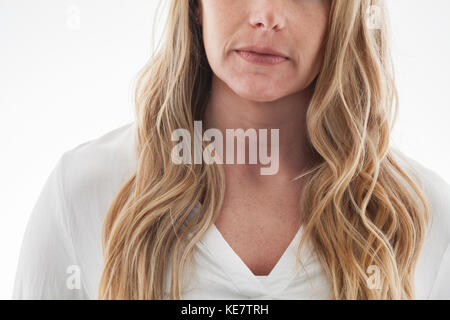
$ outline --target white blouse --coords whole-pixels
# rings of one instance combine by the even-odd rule
[[[133,122],[109,132],[98,138],[84,143],[63,154],[50,174],[32,211],[23,241],[16,275],[13,295],[13,299],[96,299],[98,282],[102,272],[101,227],[104,215],[117,192],[136,168],[135,137],[136,122]],[[304,246],[301,255],[305,268],[295,268],[295,254],[302,230],[302,226],[285,252],[268,276],[255,276],[228,244],[213,223],[194,250],[194,267],[186,271],[183,278],[183,299],[328,299],[330,287],[313,252],[308,246]],[[431,204],[433,216],[415,274],[416,294],[418,299],[450,299],[450,185],[435,173],[412,159],[395,150],[399,157],[408,167],[409,172],[421,180]],[[197,203],[191,214],[197,213],[201,203]],[[169,283],[169,274],[165,280]]]

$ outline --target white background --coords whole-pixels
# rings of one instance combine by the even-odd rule
[[[152,52],[152,29],[158,0],[0,0],[0,197],[3,209],[0,215],[0,299],[10,299],[20,247],[27,220],[46,178],[63,152],[134,120],[132,97],[133,79]],[[449,146],[450,130],[450,18],[450,0],[388,0],[391,18],[392,42],[400,100],[400,114],[395,128],[393,144],[450,182],[450,150]],[[158,16],[164,21],[165,7]],[[154,33],[159,36],[161,23]]]

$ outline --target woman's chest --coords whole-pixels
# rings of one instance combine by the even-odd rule
[[[254,275],[267,275],[271,272],[295,237],[299,230],[300,224],[300,216],[296,208],[285,206],[263,206],[260,204],[247,205],[243,206],[224,206],[215,224],[222,238]]]

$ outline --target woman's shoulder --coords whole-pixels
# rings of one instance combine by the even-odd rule
[[[410,176],[423,190],[430,206],[430,219],[420,259],[417,267],[416,278],[416,283],[418,298],[423,299],[450,299],[450,184],[435,171],[417,160],[396,149],[393,154],[400,164]]]
[[[84,142],[69,150],[63,153],[61,160],[72,169],[78,170],[101,169],[98,166],[106,168],[122,164],[121,162],[135,160],[136,156],[135,151],[135,145],[136,141],[135,136],[136,123],[132,122],[104,133],[98,137]]]
[[[60,164],[63,172],[65,184],[79,185],[90,185],[105,182],[112,182],[107,179],[113,179],[124,174],[130,174],[135,168],[136,161],[135,136],[135,123],[132,122],[103,134],[97,138],[84,142],[73,148],[63,153],[60,160]]]
[[[132,122],[105,133],[94,139],[84,142],[62,154],[57,166],[60,173],[61,185],[67,206],[71,210],[69,219],[73,220],[84,219],[85,216],[102,218],[110,203],[121,187],[132,174],[136,166],[135,131],[136,123]]]
[[[110,203],[134,166],[134,124],[132,123],[108,132],[97,138],[83,143],[70,150],[63,153],[47,179],[29,219],[23,241],[17,270],[13,297],[20,299],[64,298],[75,299],[96,296],[96,285],[102,266],[101,243],[101,223]],[[68,271],[83,274],[76,291],[67,285]]]
[[[395,157],[405,170],[422,189],[427,197],[430,207],[432,222],[435,226],[435,228],[440,228],[440,233],[449,244],[450,242],[450,184],[438,173],[421,162],[415,159],[398,149],[392,149]]]

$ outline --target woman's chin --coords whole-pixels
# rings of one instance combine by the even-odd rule
[[[279,99],[283,97],[285,93],[274,91],[272,86],[272,88],[260,88],[256,89],[254,88],[250,89],[246,89],[243,87],[236,86],[238,87],[234,88],[234,92],[242,98],[246,99],[247,100],[259,102],[271,102]]]

